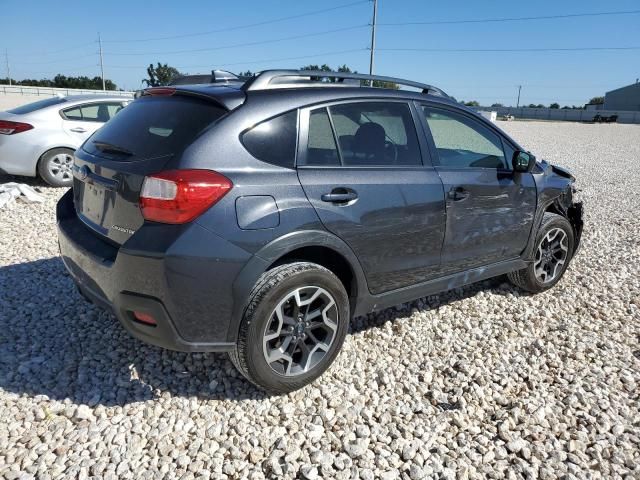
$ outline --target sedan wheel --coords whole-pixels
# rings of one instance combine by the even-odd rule
[[[65,183],[71,181],[73,176],[72,174],[73,156],[67,153],[59,153],[51,158],[48,162],[47,166],[48,170],[52,176],[61,182]]]

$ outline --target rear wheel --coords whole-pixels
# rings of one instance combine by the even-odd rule
[[[522,289],[535,293],[546,290],[554,286],[561,278],[565,272],[572,257],[575,243],[573,228],[567,219],[563,216],[547,212],[544,216],[536,237],[536,244],[534,254],[534,260],[526,268],[508,274],[510,281]]]
[[[347,332],[350,315],[348,297],[343,285],[333,273],[319,265],[303,261],[277,267],[263,274],[252,291],[249,304],[241,323],[236,350],[229,355],[238,370],[250,381],[268,392],[283,393],[298,389],[318,378],[329,366],[338,354]]]
[[[38,172],[41,178],[50,185],[57,187],[68,187],[72,185],[73,175],[72,171],[74,151],[66,148],[55,148],[43,154],[38,163]]]

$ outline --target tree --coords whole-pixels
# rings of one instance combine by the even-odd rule
[[[504,106],[503,104],[499,103],[494,103],[490,106],[494,108],[499,108]]]
[[[336,71],[342,73],[358,73],[357,71],[353,71],[345,64],[339,66],[337,70],[333,70],[329,65],[325,64],[319,65],[312,64],[301,67],[300,70],[312,70],[326,72]],[[398,90],[400,87],[396,84],[392,82],[385,82],[374,80],[371,85],[375,88],[385,88]],[[335,83],[337,79],[333,77],[327,77],[323,81]],[[363,86],[369,86],[370,81],[363,80],[359,83]],[[321,81],[320,77],[312,77],[311,79],[315,81]]]
[[[81,89],[102,90],[102,78],[98,76],[91,78],[86,76],[68,77],[62,74],[57,74],[53,80],[49,79],[25,79],[17,81],[13,80],[12,84],[16,85],[27,86],[41,87],[64,88]],[[117,90],[117,86],[111,79],[105,79],[105,88],[108,90]],[[0,80],[0,84],[4,84],[9,83],[5,80]]]
[[[236,75],[241,78],[248,78],[256,76],[256,73],[253,72],[249,70],[245,71],[247,72],[240,72],[240,73]]]
[[[529,103],[528,108],[547,108],[542,104],[530,104]]]
[[[559,109],[560,107],[560,105],[559,104],[554,102],[555,103],[553,103],[548,107],[551,109]]]
[[[159,61],[155,67],[151,63],[147,69],[148,78],[141,80],[144,82],[150,87],[163,86],[168,85],[173,78],[182,75],[176,68],[172,67],[165,63],[163,66]]]
[[[478,107],[480,106],[479,102],[478,102],[474,100],[465,102],[464,103],[465,106],[474,107]]]
[[[602,96],[598,96],[590,99],[588,103],[591,104],[604,104],[604,97]]]

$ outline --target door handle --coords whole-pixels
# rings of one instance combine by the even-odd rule
[[[85,133],[87,130],[81,127],[76,127],[69,129],[73,132],[80,133]]]
[[[359,197],[356,192],[352,190],[343,188],[337,188],[333,189],[331,193],[321,195],[321,200],[325,202],[336,203],[347,203],[351,201],[355,200]]]
[[[457,186],[458,187],[453,187],[449,190],[448,195],[449,198],[454,201],[460,201],[466,199],[469,195],[470,194],[468,190],[464,189],[463,187]]]

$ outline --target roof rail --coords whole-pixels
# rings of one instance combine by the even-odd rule
[[[314,87],[361,86],[363,81],[374,82],[372,81],[387,82],[419,89],[425,94],[433,94],[444,97],[450,98],[444,91],[431,85],[398,78],[382,76],[343,72],[307,70],[267,70],[260,73],[245,83],[242,88],[247,91],[275,89],[283,88]],[[320,81],[327,78],[338,79],[331,83]],[[348,83],[344,80],[356,80],[356,83]]]

